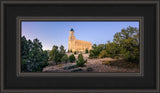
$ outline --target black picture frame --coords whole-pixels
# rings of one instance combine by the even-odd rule
[[[1,0],[1,16],[1,42],[0,40],[1,48],[1,70],[0,68],[1,75],[0,80],[1,78],[1,90],[0,88],[1,93],[12,92],[18,93],[16,92],[25,93],[23,92],[31,93],[42,92],[47,93],[51,92],[56,93],[58,92],[63,93],[69,93],[80,92],[87,93],[92,92],[98,93],[102,92],[107,93],[124,93],[122,92],[132,93],[136,92],[141,93],[141,92],[146,93],[160,93],[159,78],[159,51],[159,7],[159,0],[113,0],[115,1],[109,0],[101,0],[103,1],[95,0],[86,0],[88,1],[80,0],[61,0],[63,1],[51,0],[47,1],[43,0],[36,1],[32,0],[25,1],[21,0],[15,1],[17,0]],[[88,16],[101,17],[108,16],[113,17],[122,16],[120,17],[129,16],[135,17],[139,16],[143,17],[144,21],[144,70],[144,74],[140,76],[117,76],[112,75],[107,77],[102,76],[100,77],[89,76],[85,77],[81,76],[74,77],[70,76],[64,77],[66,76],[48,76],[44,77],[43,75],[35,76],[27,76],[17,77],[16,66],[17,62],[16,57],[17,59],[17,36],[18,38],[17,31],[17,16],[24,16],[31,17],[42,16],[40,17],[49,16],[54,16],[62,17],[77,16],[81,17]]]

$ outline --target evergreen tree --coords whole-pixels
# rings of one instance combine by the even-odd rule
[[[69,56],[69,60],[70,62],[74,62],[76,59],[74,55],[73,54]]]
[[[65,54],[61,59],[61,61],[67,63],[68,61],[68,56]]]
[[[38,39],[34,39],[33,42],[30,40],[25,40],[27,39],[23,36],[22,38],[21,36],[21,68],[22,72],[33,72],[42,71],[43,67],[44,67],[48,65],[48,54],[44,51],[42,50],[42,46],[41,41],[40,43]]]
[[[86,53],[88,53],[88,49],[86,47],[85,52]]]
[[[81,54],[78,55],[78,60],[76,61],[76,65],[81,67],[85,65],[84,64],[88,61],[86,59],[85,61],[82,54]]]

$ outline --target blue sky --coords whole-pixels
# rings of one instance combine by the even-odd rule
[[[92,43],[93,44],[103,44],[108,42],[106,41],[110,41],[112,42],[114,34],[121,31],[121,29],[128,27],[128,26],[137,27],[139,28],[139,22],[137,21],[122,21],[104,21],[100,22],[96,21],[88,22],[68,22],[42,21],[22,21],[22,27],[21,32],[22,30],[22,36],[24,36],[28,39],[32,40],[36,38],[38,38],[42,43],[44,51],[45,50],[51,50],[53,45],[57,45],[58,46],[62,45],[66,48],[64,49],[68,49],[68,42],[69,32],[72,26],[76,34],[75,35],[76,39],[88,41]]]

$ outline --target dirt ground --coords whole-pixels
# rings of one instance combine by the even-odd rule
[[[43,72],[70,72],[75,69],[80,69],[84,70],[81,72],[87,72],[88,67],[89,68],[92,68],[92,72],[139,72],[139,68],[121,68],[114,66],[115,67],[111,66],[102,64],[102,62],[107,61],[105,60],[112,61],[116,60],[117,59],[107,58],[97,58],[91,59],[87,58],[89,57],[89,54],[83,54],[84,59],[87,59],[87,62],[84,67],[79,67],[71,69],[65,70],[64,71],[64,67],[69,66],[76,65],[76,63],[72,63],[68,62],[67,64],[62,64],[54,65],[56,64],[51,61],[50,62],[49,61],[50,65],[44,68],[43,67]],[[72,54],[73,53],[67,53],[68,56]],[[76,54],[75,56],[77,59],[78,54]]]

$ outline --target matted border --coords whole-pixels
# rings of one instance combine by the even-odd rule
[[[37,76],[51,76],[56,77],[54,76],[71,77],[103,77],[124,76],[142,76],[144,75],[144,18],[142,17],[126,17],[128,16],[120,17],[93,17],[90,16],[86,17],[17,17],[17,45],[17,77],[21,77],[28,76],[32,77]],[[61,72],[63,73],[44,72],[38,72],[40,73],[34,72],[21,72],[21,52],[20,54],[21,49],[20,48],[21,44],[20,40],[21,34],[21,22],[23,21],[34,21],[32,22],[39,21],[57,21],[75,21],[79,21],[83,22],[85,21],[89,22],[93,21],[94,22],[98,21],[105,22],[109,21],[111,22],[115,21],[117,22],[121,21],[125,22],[130,21],[128,22],[132,21],[139,22],[140,41],[140,67],[140,72],[135,72],[131,73],[123,72],[116,73],[115,71],[114,73],[108,72],[102,72],[84,73],[67,73]]]
[[[160,26],[159,21],[160,21],[159,14],[159,0],[137,0],[139,1],[133,0],[114,0],[115,1],[110,0],[100,1],[96,0],[90,1],[77,1],[79,0],[71,1],[37,1],[30,1],[32,0],[26,1],[6,1],[2,0],[0,1],[1,5],[1,70],[1,87],[0,92],[24,92],[22,93],[26,92],[33,93],[38,92],[36,93],[42,92],[47,93],[51,92],[60,93],[68,93],[83,92],[90,93],[97,92],[95,93],[103,92],[104,93],[108,92],[113,93],[117,92],[121,93],[125,92],[130,93],[135,93],[139,92],[139,93],[143,92],[148,93],[158,93],[160,92],[160,88],[159,83],[160,83],[159,78],[160,72],[159,65],[160,67],[159,60],[159,26]],[[72,89],[68,90],[56,89],[47,90],[43,89],[9,89],[4,89],[4,80],[3,82],[4,71],[3,66],[4,58],[3,54],[4,54],[4,36],[4,28],[3,30],[4,24],[4,4],[155,4],[156,6],[156,32],[157,36],[156,41],[156,49],[157,47],[156,56],[157,56],[156,63],[157,68],[156,71],[156,89],[124,89],[120,90],[114,89],[106,89],[108,90],[102,89]]]

